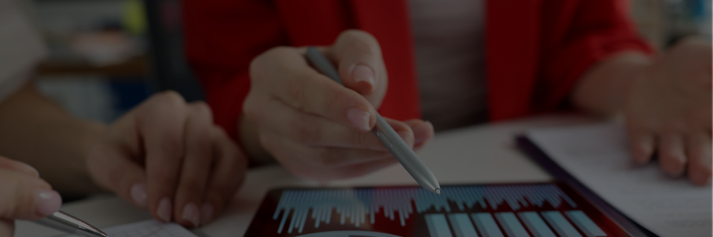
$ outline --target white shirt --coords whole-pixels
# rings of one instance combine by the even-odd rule
[[[410,0],[410,11],[415,47],[417,71],[423,115],[424,119],[432,122],[436,130],[444,130],[481,122],[487,121],[487,106],[485,72],[484,43],[484,0]]]
[[[34,29],[22,10],[14,0],[0,0],[0,102],[22,86],[30,76],[32,71],[38,62],[44,58],[47,54],[38,32]]]

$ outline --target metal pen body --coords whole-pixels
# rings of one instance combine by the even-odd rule
[[[108,237],[108,235],[97,228],[92,226],[85,222],[61,211],[58,211],[45,218],[33,222],[68,233],[82,236],[91,237]]]
[[[419,159],[415,153],[385,120],[377,113],[377,121],[376,126],[372,131],[377,137],[394,156],[405,169],[414,179],[422,187],[436,194],[440,194],[440,187],[435,176],[425,164]],[[388,137],[395,138],[397,139],[391,139]]]

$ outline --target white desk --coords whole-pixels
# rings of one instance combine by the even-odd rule
[[[442,184],[489,183],[496,182],[533,182],[550,180],[551,176],[544,171],[517,149],[514,143],[514,135],[529,128],[587,123],[595,120],[574,115],[551,115],[501,123],[470,127],[437,134],[435,138],[418,155],[431,169]],[[267,191],[272,188],[290,186],[319,186],[315,183],[297,179],[278,165],[250,170],[244,183],[232,202],[222,215],[209,225],[193,230],[198,236],[219,237],[229,237],[242,236],[247,229],[254,214]],[[137,208],[115,196],[104,196],[64,206],[63,210],[77,217],[88,221],[99,228],[151,218],[147,212]],[[401,166],[395,165],[366,176],[358,178],[333,182],[328,185],[341,187],[387,185],[416,185],[416,183]],[[60,235],[62,233],[31,223],[18,221],[16,232],[17,237],[35,237]]]

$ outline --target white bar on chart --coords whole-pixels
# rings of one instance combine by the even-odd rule
[[[444,214],[425,214],[425,218],[429,232],[431,237],[452,237],[449,226]]]
[[[495,213],[495,217],[506,232],[507,236],[512,237],[531,237],[517,218],[514,213],[510,212],[498,212],[500,213]]]
[[[466,213],[455,213],[453,214],[449,214],[448,218],[455,233],[456,237],[479,237],[472,222]]]
[[[531,211],[526,212],[519,212],[518,215],[522,221],[525,225],[535,237],[556,237],[556,236],[539,215],[537,212]]]
[[[541,213],[544,218],[555,230],[560,236],[565,237],[581,237],[581,235],[569,222],[559,211],[545,211]]]
[[[608,235],[582,211],[580,210],[573,210],[569,211],[565,211],[565,215],[586,235],[589,237],[595,237],[606,236]]]
[[[490,213],[473,213],[471,216],[475,222],[476,225],[481,234],[485,237],[504,237],[497,224]]]

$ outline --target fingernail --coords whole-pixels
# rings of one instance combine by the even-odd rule
[[[132,186],[130,193],[135,203],[141,207],[145,207],[146,206],[147,194],[145,184],[141,183],[137,183]]]
[[[158,216],[165,222],[170,222],[172,214],[172,206],[171,201],[169,198],[165,197],[164,198],[160,200],[159,205],[157,211]]]
[[[26,163],[19,161],[17,161],[25,166],[34,173],[36,177],[39,177],[39,172],[32,166]]]
[[[213,207],[211,204],[207,203],[206,203],[202,205],[201,210],[201,224],[205,225],[211,221],[212,221],[213,215]]]
[[[375,74],[373,70],[368,66],[359,64],[355,66],[352,71],[353,77],[356,82],[360,82],[363,81],[369,83],[373,89],[375,82]]]
[[[367,131],[371,130],[369,126],[370,113],[358,108],[353,108],[348,110],[348,114],[347,115],[349,120],[352,124],[354,126],[360,129]]]
[[[415,144],[419,144],[426,141],[432,137],[429,137],[430,131],[433,131],[433,126],[431,122],[427,121],[425,122],[420,124],[412,128],[415,138]]]
[[[35,199],[36,210],[40,215],[45,216],[50,215],[59,210],[60,206],[61,206],[62,202],[61,196],[56,191],[47,189],[40,189],[36,191],[36,201]]]
[[[649,162],[651,154],[653,149],[650,144],[646,143],[642,143],[641,145],[640,143],[640,149],[635,155],[635,159],[638,164],[643,165],[647,164]]]
[[[200,214],[197,205],[194,203],[190,203],[184,206],[182,217],[183,219],[188,220],[193,224],[193,227],[198,227],[200,223]]]

